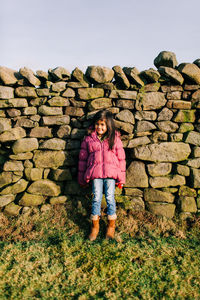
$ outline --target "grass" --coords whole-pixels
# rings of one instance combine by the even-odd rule
[[[119,208],[116,235],[116,239],[112,241],[105,241],[106,217],[103,213],[101,221],[101,231],[96,241],[91,243],[87,238],[90,225],[89,217],[81,207],[76,214],[73,206],[69,203],[64,206],[57,205],[43,213],[36,209],[31,210],[17,218],[13,218],[0,215],[0,247],[1,251],[0,266],[0,299],[77,299],[81,300],[90,299],[200,299],[200,217],[195,217],[186,222],[174,221],[156,217],[146,212],[142,213],[129,213]]]

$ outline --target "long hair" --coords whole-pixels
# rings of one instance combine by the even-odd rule
[[[107,127],[107,131],[108,139],[109,149],[113,150],[112,149],[114,145],[115,137],[115,126],[112,113],[110,111],[106,110],[99,110],[95,115],[93,119],[92,126],[94,130],[95,126],[95,125],[99,120],[107,122],[106,123]]]

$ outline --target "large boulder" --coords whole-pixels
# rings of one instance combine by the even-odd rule
[[[92,83],[102,83],[111,82],[113,78],[114,74],[114,71],[111,69],[106,67],[98,66],[89,66],[87,69],[85,74]]]
[[[36,181],[31,184],[27,190],[28,193],[32,194],[48,196],[57,196],[60,194],[61,190],[60,186],[53,182],[54,181],[49,180],[45,179],[47,180],[42,180]]]
[[[133,161],[128,168],[126,174],[126,187],[148,187],[148,177],[145,170],[145,166],[143,162],[135,161]]]
[[[170,68],[175,68],[178,64],[175,53],[167,51],[163,51],[161,52],[160,52],[158,56],[154,59],[154,64],[158,69],[161,66],[172,67]]]
[[[139,159],[142,160],[152,161],[157,162],[176,162],[186,160],[189,155],[191,152],[190,146],[187,144],[179,142],[162,142],[164,143],[157,144],[153,144],[142,146],[135,148],[134,149],[134,156]]]

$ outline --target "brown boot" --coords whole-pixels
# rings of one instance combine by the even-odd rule
[[[114,238],[115,230],[115,220],[108,220],[108,226],[106,234],[106,239],[112,239]]]
[[[92,220],[92,225],[91,232],[89,236],[89,240],[92,241],[96,240],[97,236],[99,232],[99,218],[96,220]]]

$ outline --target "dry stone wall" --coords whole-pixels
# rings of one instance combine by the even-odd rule
[[[48,70],[48,73],[41,71],[34,72],[27,68],[22,68],[17,72],[5,67],[0,67],[0,210],[9,215],[17,215],[26,211],[33,206],[42,207],[71,201],[75,198],[91,192],[80,188],[77,182],[77,164],[81,141],[84,136],[94,114],[100,109],[108,109],[114,114],[116,126],[120,132],[127,158],[127,181],[122,191],[116,188],[116,200],[118,205],[130,210],[140,210],[147,209],[153,213],[172,218],[176,211],[184,217],[192,213],[196,213],[200,208],[200,58],[192,63],[182,63],[178,65],[175,54],[171,52],[163,51],[154,60],[155,67],[141,72],[134,67],[125,67],[115,66],[111,69],[106,67],[96,66],[89,66],[84,74],[78,67],[70,73],[62,67]]]

